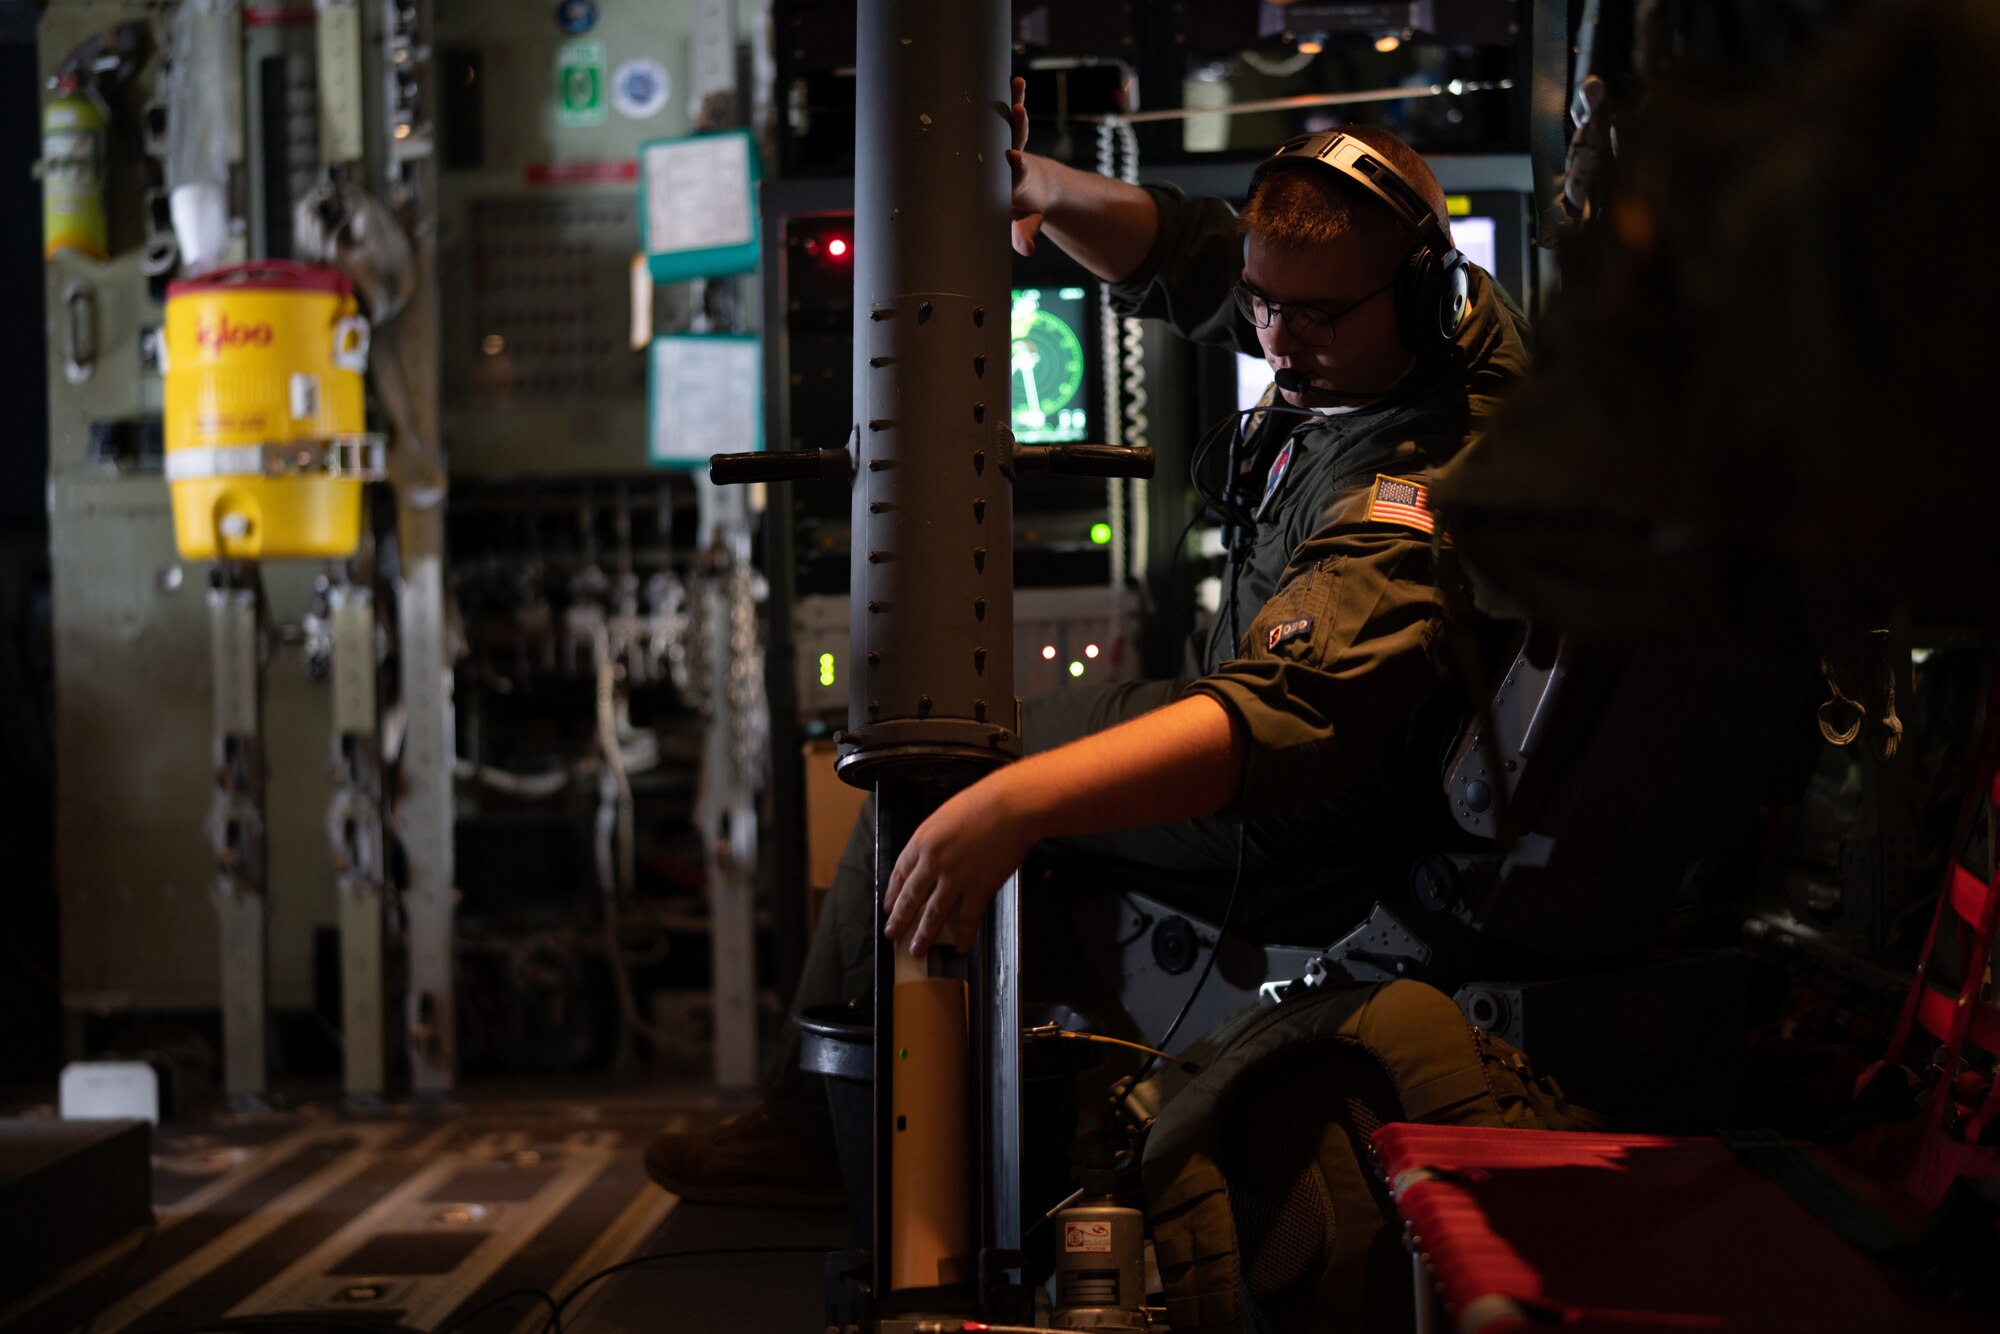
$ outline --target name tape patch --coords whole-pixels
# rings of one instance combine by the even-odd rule
[[[1312,617],[1308,616],[1284,621],[1274,625],[1268,635],[1267,650],[1273,650],[1286,643],[1303,638],[1310,634],[1314,623]]]
[[[1392,523],[1410,527],[1428,534],[1436,532],[1436,519],[1428,503],[1428,490],[1422,484],[1405,479],[1377,474],[1366,517],[1370,521]]]

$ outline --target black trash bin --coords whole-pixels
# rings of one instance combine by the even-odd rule
[[[872,1152],[873,1006],[851,1002],[810,1007],[794,1017],[802,1032],[800,1067],[824,1075],[840,1168],[854,1226],[855,1246],[866,1249],[870,1244],[872,1229]]]

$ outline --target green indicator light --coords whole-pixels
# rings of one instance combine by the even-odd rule
[[[1092,525],[1090,531],[1090,540],[1097,545],[1106,545],[1110,543],[1112,534],[1110,524],[1103,522],[1099,522]]]
[[[909,1056],[909,1051],[907,1047],[899,1049],[898,1053],[899,1059],[907,1060]]]
[[[1085,666],[1083,662],[1079,660],[1073,660],[1069,665],[1069,674],[1073,677],[1080,677],[1084,674]]]
[[[835,659],[833,653],[822,653],[818,658],[819,674],[819,682],[824,687],[832,687],[835,683]]]

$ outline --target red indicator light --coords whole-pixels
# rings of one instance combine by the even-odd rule
[[[827,242],[827,251],[833,258],[842,258],[847,255],[849,247],[846,240],[839,238],[834,238]]]

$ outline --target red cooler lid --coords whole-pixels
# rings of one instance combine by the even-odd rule
[[[352,284],[342,271],[332,266],[312,265],[289,259],[263,259],[226,266],[196,278],[175,280],[168,285],[168,297],[223,291],[264,290],[318,291],[345,297],[352,296]]]

